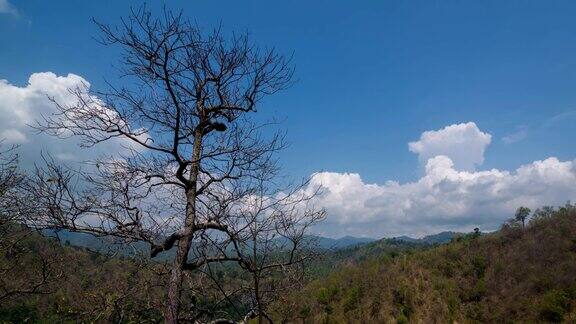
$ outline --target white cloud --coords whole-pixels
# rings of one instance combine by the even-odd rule
[[[449,126],[439,131],[425,132],[419,141],[410,145],[411,151],[418,153],[421,158],[426,157],[424,175],[416,181],[401,184],[395,181],[389,181],[383,184],[369,184],[364,182],[359,174],[322,172],[313,175],[308,191],[322,186],[322,194],[317,198],[316,203],[327,208],[328,219],[316,229],[321,233],[333,236],[352,235],[377,237],[406,235],[421,236],[446,230],[469,231],[476,227],[486,230],[496,230],[506,219],[510,218],[517,207],[523,205],[533,209],[545,205],[559,205],[576,198],[576,161],[560,161],[554,157],[524,165],[513,171],[498,170],[468,171],[457,168],[453,158],[459,159],[461,167],[483,162],[483,153],[490,140],[490,135],[479,131],[474,123]],[[466,161],[466,154],[475,156]],[[450,156],[441,154],[446,151]]]
[[[317,205],[326,207],[328,219],[316,229],[323,234],[334,236],[353,235],[379,237],[385,236],[410,235],[418,236],[446,230],[470,230],[477,226],[484,230],[496,229],[502,222],[511,216],[516,207],[523,205],[533,208],[543,205],[557,205],[576,198],[576,161],[561,161],[553,157],[524,165],[513,171],[497,170],[474,171],[484,160],[484,153],[491,140],[491,135],[479,130],[474,122],[452,125],[439,130],[423,132],[419,141],[409,143],[410,151],[417,153],[424,166],[424,175],[414,182],[402,183],[391,181],[381,184],[369,184],[364,182],[359,174],[322,172],[314,175],[307,190],[312,190],[320,185],[324,188],[322,195],[315,200]],[[54,112],[55,108],[48,95],[63,103],[73,103],[76,97],[67,90],[80,86],[91,87],[86,80],[77,75],[59,76],[49,72],[32,74],[26,86],[14,85],[5,80],[0,80],[0,138],[4,138],[6,143],[19,144],[21,160],[25,167],[37,161],[42,150],[64,161],[81,161],[100,154],[113,155],[122,150],[126,142],[118,139],[99,145],[94,149],[77,149],[78,140],[74,138],[63,140],[36,133],[26,124],[33,124],[40,115]]]
[[[484,154],[486,147],[491,143],[491,135],[480,131],[474,122],[467,122],[469,123],[456,124],[448,126],[439,130],[429,131],[422,133],[419,141],[409,143],[408,145],[411,152],[418,154],[420,161],[425,164],[431,158],[440,155],[448,156],[453,162],[456,169],[463,170],[473,170],[478,166],[482,164],[484,160]]]
[[[323,186],[323,192],[317,201],[318,205],[325,206],[328,213],[328,220],[319,228],[325,233],[336,236],[344,235],[395,236],[408,234],[418,236],[446,230],[460,230],[469,231],[475,227],[479,227],[484,230],[494,230],[504,221],[512,216],[514,209],[521,205],[536,208],[543,205],[558,205],[576,197],[576,161],[560,161],[554,157],[522,166],[513,172],[504,171],[495,169],[475,172],[461,171],[454,169],[452,161],[447,156],[437,156],[427,162],[425,175],[417,181],[403,184],[393,181],[389,181],[382,185],[364,183],[358,174],[322,172],[313,176],[311,186]]]
[[[502,138],[502,141],[506,144],[512,144],[521,141],[527,137],[528,133],[528,128],[525,126],[519,126],[516,130],[516,131],[506,135]]]
[[[20,145],[19,153],[22,164],[26,167],[30,167],[33,163],[39,161],[41,152],[49,153],[56,158],[64,160],[81,161],[97,155],[113,155],[122,150],[129,144],[126,140],[114,139],[101,144],[92,149],[78,149],[79,142],[78,138],[60,139],[44,134],[39,134],[28,125],[34,124],[43,115],[47,116],[56,111],[54,104],[49,98],[54,98],[57,102],[69,105],[75,103],[77,97],[69,91],[78,87],[86,87],[86,91],[91,86],[89,82],[80,76],[72,74],[65,76],[58,76],[50,72],[43,72],[30,75],[27,86],[21,87],[11,84],[6,80],[0,80],[0,137],[5,145],[15,144]],[[93,98],[95,102],[99,102],[97,98]]]
[[[15,129],[6,129],[2,131],[0,131],[0,140],[1,138],[3,143],[4,142],[15,144],[19,144],[27,142],[28,140],[25,134],[20,131],[21,130]]]
[[[16,8],[7,0],[0,0],[0,13],[9,14],[11,15],[18,16],[18,12]]]

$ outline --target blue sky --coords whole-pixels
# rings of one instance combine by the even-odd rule
[[[575,159],[576,84],[576,1],[353,1],[167,1],[167,7],[179,9],[205,29],[221,25],[224,31],[248,31],[255,42],[294,55],[298,82],[287,91],[265,101],[264,113],[284,117],[291,147],[280,156],[287,173],[298,177],[321,171],[358,174],[364,183],[384,184],[388,179],[404,183],[418,181],[425,172],[425,162],[407,148],[409,142],[418,140],[423,132],[442,129],[449,125],[473,122],[481,132],[492,135],[483,152],[484,160],[477,170],[515,170],[521,166],[554,156],[561,162]],[[117,51],[103,47],[91,38],[98,35],[91,18],[113,24],[139,1],[0,1],[0,45],[0,78],[15,86],[24,87],[33,73],[50,71],[58,75],[76,74],[89,81],[95,89],[102,87],[104,78],[114,80]],[[381,235],[358,230],[356,234]],[[425,233],[420,229],[413,229],[413,233]],[[151,7],[160,9],[161,5],[156,3]]]

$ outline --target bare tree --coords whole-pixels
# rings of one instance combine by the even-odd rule
[[[249,296],[252,309],[251,313],[261,323],[265,321],[272,323],[272,319],[268,312],[268,306],[277,301],[280,297],[279,291],[293,291],[302,287],[304,271],[304,266],[318,254],[313,237],[307,235],[309,228],[324,217],[324,213],[307,207],[315,192],[306,193],[301,186],[293,188],[291,192],[276,189],[271,191],[263,179],[257,192],[241,201],[232,201],[238,205],[230,208],[244,226],[244,230],[229,236],[219,244],[219,252],[224,258],[237,260],[240,267],[246,271],[247,275],[246,281],[248,285],[236,289],[232,293],[243,293]],[[219,280],[210,265],[206,265],[201,271],[217,284]],[[232,295],[223,291],[224,296]]]
[[[181,295],[185,271],[200,271],[212,263],[234,262],[254,274],[254,284],[258,285],[262,276],[269,271],[283,269],[303,261],[298,252],[303,240],[303,231],[322,217],[323,213],[304,206],[315,193],[305,191],[303,186],[288,191],[276,182],[278,171],[275,153],[284,147],[283,137],[278,132],[266,137],[265,125],[251,121],[249,117],[263,97],[290,86],[293,72],[289,60],[272,50],[262,50],[251,44],[246,35],[224,37],[219,29],[207,35],[181,16],[165,11],[159,19],[143,8],[134,12],[116,28],[99,24],[104,45],[119,45],[123,49],[122,64],[123,87],[110,86],[110,91],[91,94],[86,86],[71,90],[78,100],[73,104],[54,101],[58,113],[43,118],[36,127],[39,131],[60,137],[77,136],[86,148],[111,140],[125,142],[125,151],[118,157],[105,157],[89,162],[90,166],[81,171],[68,169],[47,158],[45,167],[37,169],[33,184],[29,188],[36,204],[35,226],[116,237],[127,242],[140,241],[149,243],[151,257],[172,249],[176,250],[169,281],[164,317],[167,323],[176,323],[181,315]],[[264,263],[268,249],[279,248],[269,240],[281,235],[291,244],[290,257],[273,264]],[[256,296],[255,309],[259,316],[265,316],[262,300]],[[258,243],[263,236],[265,244]]]
[[[24,178],[22,174],[18,172],[18,158],[14,151],[15,151],[16,147],[11,147],[7,149],[0,148],[0,226],[16,221],[18,214],[17,205],[18,198],[17,191]],[[0,238],[0,243],[2,243],[6,240],[6,236],[2,235]]]
[[[18,169],[18,159],[15,146],[0,151],[0,302],[22,295],[33,294],[44,294],[49,293],[48,285],[61,274],[53,266],[56,261],[53,249],[48,245],[34,244],[28,241],[34,232],[22,224],[24,214],[28,212],[27,203],[22,194],[23,185],[26,180],[24,175]],[[30,267],[26,271],[21,267]]]

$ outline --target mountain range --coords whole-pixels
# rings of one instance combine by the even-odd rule
[[[392,241],[399,241],[408,243],[428,245],[441,244],[447,243],[460,234],[455,232],[446,231],[437,234],[426,236],[422,238],[414,238],[407,236],[403,236],[391,238],[386,238],[379,240],[371,238],[363,237],[346,236],[339,238],[333,238],[311,235],[310,238],[316,241],[318,248],[325,250],[334,250],[357,247],[370,243],[374,243],[382,240],[387,242],[388,244]],[[98,237],[83,233],[77,233],[63,230],[58,232],[50,231],[45,231],[44,234],[50,236],[58,236],[61,242],[64,244],[87,248],[96,251],[113,250],[121,253],[126,252],[133,252],[135,249],[146,254],[149,250],[148,244],[142,243],[134,243],[129,246],[116,244],[108,238]]]

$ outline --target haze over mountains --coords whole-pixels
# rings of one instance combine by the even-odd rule
[[[378,239],[361,237],[347,236],[339,238],[334,238],[312,235],[309,237],[316,242],[313,243],[317,248],[327,250],[335,250],[359,246],[379,241],[388,241],[393,240],[417,244],[427,245],[448,243],[455,237],[462,234],[460,233],[447,231],[419,238],[414,238],[406,236]],[[142,243],[126,245],[122,244],[117,244],[112,240],[93,236],[88,234],[65,231],[54,232],[53,230],[44,232],[49,236],[57,236],[63,244],[71,245],[86,248],[97,251],[102,251],[110,249],[123,251],[127,253],[134,252],[134,249],[143,252],[145,256],[149,250],[148,246]]]
[[[460,233],[449,231],[445,231],[437,234],[429,235],[417,239],[407,236],[402,236],[393,238],[395,239],[412,243],[433,244],[442,244],[447,243],[457,236],[462,235],[462,233]]]

